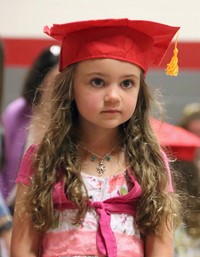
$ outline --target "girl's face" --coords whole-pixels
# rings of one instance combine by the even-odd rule
[[[127,121],[131,117],[135,110],[140,86],[140,79],[141,69],[136,65],[126,62],[110,59],[94,59],[81,62],[77,65],[75,73],[73,95],[79,114],[79,119],[81,127],[90,128],[88,127],[111,129],[115,128]]]

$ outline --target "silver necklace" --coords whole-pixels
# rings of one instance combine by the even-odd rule
[[[97,169],[96,167],[98,175],[101,176],[105,173],[106,169],[105,164],[104,166],[104,162],[105,160],[109,162],[111,160],[111,156],[110,155],[114,150],[116,147],[115,145],[110,151],[103,156],[101,156],[91,151],[87,148],[87,150],[91,155],[90,159],[92,162],[96,161],[97,157],[99,159],[99,163]]]

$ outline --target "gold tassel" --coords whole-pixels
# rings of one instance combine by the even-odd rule
[[[173,53],[173,55],[169,64],[167,64],[167,67],[165,71],[167,75],[173,76],[177,76],[179,71],[178,60],[178,47],[177,49],[178,34],[177,37],[175,44],[175,47]]]

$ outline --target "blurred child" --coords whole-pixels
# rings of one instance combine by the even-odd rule
[[[12,224],[12,217],[8,208],[0,192],[0,237],[3,241],[3,246],[4,244],[8,255],[9,257],[10,255],[10,248],[11,242]],[[0,246],[0,254],[2,250]],[[0,255],[1,257],[1,253]]]
[[[185,210],[185,225],[180,227],[176,231],[174,240],[175,252],[175,257],[200,257],[200,154],[200,150],[197,148],[197,153],[195,159],[192,161],[177,161],[177,169],[183,177],[183,180],[179,180],[178,186],[183,193],[187,195],[187,198]],[[185,106],[181,116],[179,125],[184,128],[198,136],[200,136],[200,103],[192,103]]]
[[[28,131],[31,119],[32,113],[32,107],[38,103],[40,99],[40,94],[36,92],[50,70],[58,64],[60,48],[58,45],[52,45],[42,50],[42,51],[36,59],[32,66],[28,72],[24,83],[21,97],[18,98],[9,104],[4,111],[2,117],[2,121],[5,133],[5,153],[6,157],[5,161],[0,177],[0,187],[5,199],[8,198],[8,202],[12,205],[15,197],[15,181],[19,167],[20,162],[23,154],[26,148]]]
[[[179,125],[189,131],[200,137],[200,103],[191,103],[189,104],[188,104],[184,107],[182,112],[180,121]]]
[[[7,255],[5,256],[10,256],[11,232],[12,234],[12,217],[8,208],[5,202],[1,193],[0,194],[0,238],[2,242],[0,242],[0,257],[4,248],[5,250]],[[1,111],[2,102],[3,84],[4,64],[4,53],[3,44],[1,40],[0,43],[0,113]],[[3,165],[4,159],[4,131],[0,120],[0,169]]]

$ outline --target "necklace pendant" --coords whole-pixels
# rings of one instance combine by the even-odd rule
[[[105,158],[107,162],[108,160],[108,163],[111,159],[110,155],[107,155]]]
[[[96,156],[92,155],[90,158],[90,159],[93,163],[96,159]]]
[[[97,167],[97,171],[99,175],[100,176],[101,176],[105,173],[105,169],[104,160],[103,159],[99,161],[99,167]]]

